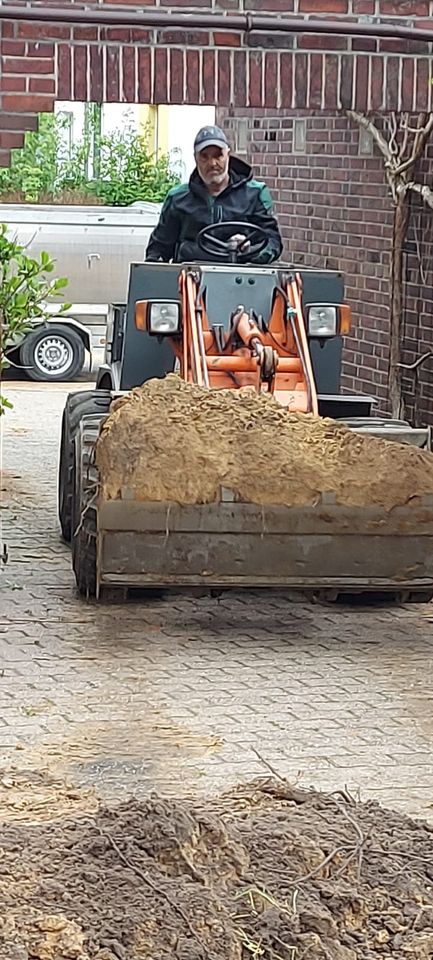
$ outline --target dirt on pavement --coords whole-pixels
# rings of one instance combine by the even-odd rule
[[[257,781],[209,802],[169,801],[155,797],[143,802],[132,800],[117,807],[77,812],[45,822],[2,824],[0,841],[2,868],[0,876],[0,960],[232,960],[374,960],[380,958],[427,960],[433,955],[433,827],[381,808],[375,802],[359,803],[345,793],[325,794],[299,790],[279,781]]]

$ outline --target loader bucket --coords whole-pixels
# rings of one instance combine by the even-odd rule
[[[428,599],[433,591],[433,496],[422,497],[417,505],[397,507],[390,512],[378,507],[358,508],[337,505],[332,495],[323,495],[320,503],[309,507],[260,506],[236,500],[231,492],[222,487],[220,501],[212,504],[182,505],[172,502],[145,502],[132,499],[107,500],[99,503],[97,535],[97,593],[104,587],[145,588],[201,587],[216,588],[274,587],[340,593],[392,591],[400,596],[415,592],[418,599]]]
[[[377,437],[362,437],[341,424],[312,415],[291,414],[271,397],[254,391],[212,390],[171,377],[151,382],[115,402],[98,436],[97,424],[83,424],[77,443],[76,471],[80,505],[73,557],[78,587],[83,594],[99,595],[104,588],[284,588],[316,593],[390,592],[401,597],[414,593],[427,599],[433,592],[433,458],[430,452]],[[95,439],[95,461],[91,457]]]

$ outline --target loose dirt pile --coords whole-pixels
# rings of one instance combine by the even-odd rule
[[[433,493],[433,455],[408,446],[357,434],[329,419],[289,413],[270,397],[256,394],[253,389],[212,391],[186,384],[173,374],[162,380],[152,380],[114,403],[97,446],[97,461],[102,483],[102,497],[115,500],[125,491],[144,501],[175,501],[181,503],[204,503],[219,500],[221,485],[230,488],[243,500],[260,504],[312,505],[318,502],[322,492],[334,492],[337,503],[356,506],[381,505],[387,509],[407,503],[410,499]]]
[[[152,799],[142,803],[134,802],[79,818],[30,826],[6,824],[1,830],[2,867],[0,877],[0,960],[255,960],[374,960],[378,958],[429,960],[433,954],[433,828],[385,810],[374,803],[355,803],[349,796],[300,791],[280,782],[258,781],[216,800],[198,804]]]
[[[23,821],[48,821],[84,812],[94,812],[99,806],[96,796],[89,790],[78,789],[48,772],[31,769],[24,770],[2,769],[0,773],[0,823]]]

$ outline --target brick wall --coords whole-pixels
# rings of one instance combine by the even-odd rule
[[[347,339],[344,354],[344,384],[347,389],[371,393],[380,400],[383,412],[387,410],[387,381],[389,334],[389,273],[393,220],[393,209],[384,177],[382,159],[376,149],[369,155],[362,152],[373,145],[360,137],[359,128],[340,113],[290,111],[282,115],[270,110],[247,112],[219,110],[219,118],[235,147],[242,137],[242,152],[253,165],[257,175],[267,181],[273,192],[278,216],[285,242],[285,256],[297,263],[341,270],[346,278],[347,298],[352,307],[354,318],[353,336]],[[433,348],[432,328],[433,288],[433,233],[432,212],[415,199],[412,209],[406,263],[404,362],[411,362],[421,353]],[[433,362],[420,370],[418,385],[413,374],[405,375],[404,384],[408,414],[418,416],[419,422],[433,423]],[[433,172],[433,145],[419,172],[427,181]],[[300,135],[305,133],[305,146]]]
[[[28,5],[24,0],[16,0],[17,20],[1,22],[0,121],[0,164],[10,163],[10,149],[22,143],[24,131],[33,127],[37,114],[52,109],[55,98],[77,100],[176,103],[204,103],[238,107],[304,108],[413,109],[431,109],[433,92],[432,43],[386,39],[247,31],[236,29],[197,29],[193,22],[184,30],[170,25],[170,17],[179,13],[224,15],[228,25],[235,24],[232,15],[241,14],[290,17],[302,22],[326,18],[343,22],[381,22],[419,27],[433,31],[433,0],[146,0],[137,4],[123,0],[37,1],[29,6],[52,11],[52,22],[43,24],[18,20],[19,10]],[[167,13],[167,26],[163,30],[136,25],[103,26],[99,21],[102,11],[115,11],[124,19],[133,14]],[[84,7],[94,22],[74,25],[56,22],[56,9],[82,11]],[[0,0],[0,8],[8,4],[8,0]]]

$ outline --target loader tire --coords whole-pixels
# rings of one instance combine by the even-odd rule
[[[72,563],[79,593],[88,599],[96,597],[97,588],[97,506],[98,474],[94,460],[95,445],[99,434],[100,425],[104,417],[98,414],[83,416],[76,430],[74,441],[74,462],[73,466],[74,486],[72,501],[72,518],[73,526],[72,549]]]
[[[73,457],[73,443],[70,430],[72,414],[75,408],[93,396],[94,391],[77,391],[68,395],[62,415],[61,435],[59,459],[58,480],[58,513],[63,539],[68,543],[71,538],[71,492],[68,488],[68,478],[70,462]]]
[[[72,393],[68,396],[63,413],[62,420],[58,481],[58,514],[63,540],[69,543],[72,538],[72,503],[74,483],[74,446],[75,436],[82,417],[88,414],[100,413],[104,415],[108,413],[111,402],[111,395],[109,390],[92,390]]]

